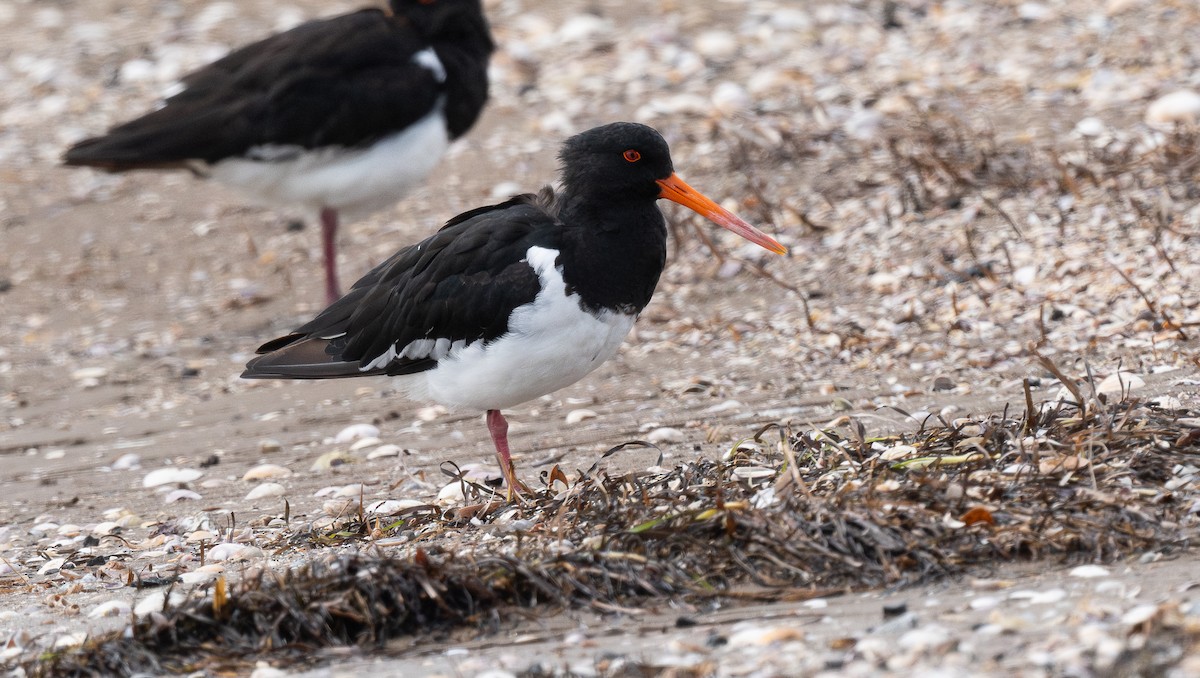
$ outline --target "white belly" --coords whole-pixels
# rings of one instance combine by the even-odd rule
[[[636,315],[605,312],[596,317],[580,308],[578,295],[567,296],[561,272],[553,266],[557,251],[534,247],[527,252],[527,260],[541,278],[543,289],[533,303],[518,308],[509,320],[510,332],[487,345],[480,342],[453,350],[432,370],[417,375],[408,384],[410,398],[431,400],[450,406],[480,410],[505,409],[552,392],[576,382],[615,354],[636,320]]]
[[[220,161],[210,168],[213,178],[244,192],[256,200],[283,206],[303,205],[315,210],[328,207],[351,214],[364,214],[385,208],[395,203],[430,174],[449,146],[449,138],[439,106],[429,115],[400,132],[387,137],[364,149],[331,148],[295,153],[295,147],[265,147],[254,150],[261,160],[237,158]],[[271,160],[272,156],[285,159]]]

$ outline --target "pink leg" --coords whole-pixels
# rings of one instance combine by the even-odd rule
[[[337,274],[336,247],[336,234],[338,226],[338,215],[336,210],[329,208],[322,208],[320,215],[322,230],[322,235],[326,282],[326,294],[328,303],[332,303],[341,297]]]
[[[519,497],[522,493],[522,489],[528,490],[516,477],[508,446],[507,437],[508,425],[500,410],[488,410],[486,417],[487,425],[495,446],[498,460],[508,489],[507,496],[510,502],[515,495]]]

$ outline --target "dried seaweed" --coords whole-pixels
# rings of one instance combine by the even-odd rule
[[[404,551],[367,547],[350,554],[318,555],[297,571],[260,573],[223,592],[139,619],[129,634],[95,638],[80,649],[25,666],[32,675],[104,675],[238,665],[266,656],[283,663],[311,661],[313,649],[354,644],[377,647],[395,636],[426,635],[455,628],[495,629],[507,613],[519,608],[553,611],[585,604],[602,611],[668,597],[695,601],[713,598],[794,599],[881,586],[907,585],[1011,560],[1112,561],[1154,551],[1166,555],[1187,548],[1194,532],[1187,501],[1163,484],[1200,458],[1200,438],[1179,421],[1187,412],[1165,412],[1139,402],[1095,400],[1085,410],[1069,402],[1027,408],[1020,417],[1004,415],[934,423],[914,432],[872,437],[861,423],[846,416],[826,427],[800,430],[772,425],[734,447],[723,461],[695,460],[670,469],[611,476],[592,470],[568,485],[559,468],[543,475],[544,489],[517,510],[493,499],[487,486],[470,488],[483,501],[470,510],[418,511],[387,528],[390,534],[405,530],[414,537]],[[449,532],[492,536],[464,548],[445,549],[444,536]],[[369,534],[361,524],[342,534]]]

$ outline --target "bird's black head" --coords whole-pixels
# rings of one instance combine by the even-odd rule
[[[569,138],[564,144],[560,154],[562,180],[565,187],[572,191],[588,194],[615,202],[655,200],[660,195],[660,187],[657,182],[671,176],[674,170],[667,143],[657,131],[647,126],[635,123],[617,122],[594,128]]]
[[[486,35],[486,22],[480,0],[390,0],[389,4],[395,16],[406,17],[422,35],[429,37],[446,37],[456,35],[476,34],[481,25]]]
[[[622,122],[596,127],[566,140],[560,155],[565,192],[573,198],[595,205],[617,206],[622,209],[636,208],[639,203],[651,203],[660,197],[688,207],[717,224],[767,249],[782,254],[788,251],[782,245],[716,203],[686,183],[675,173],[667,144],[657,131],[644,125]]]

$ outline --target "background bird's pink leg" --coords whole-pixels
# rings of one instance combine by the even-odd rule
[[[486,417],[488,428],[496,448],[497,456],[508,490],[508,500],[512,500],[514,496],[520,496],[524,487],[516,477],[508,446],[507,437],[508,425],[500,410],[488,410]]]
[[[326,294],[328,304],[338,300],[341,296],[337,275],[336,244],[336,234],[338,226],[338,212],[331,208],[323,208],[320,213],[322,229],[322,239],[326,280]]]

